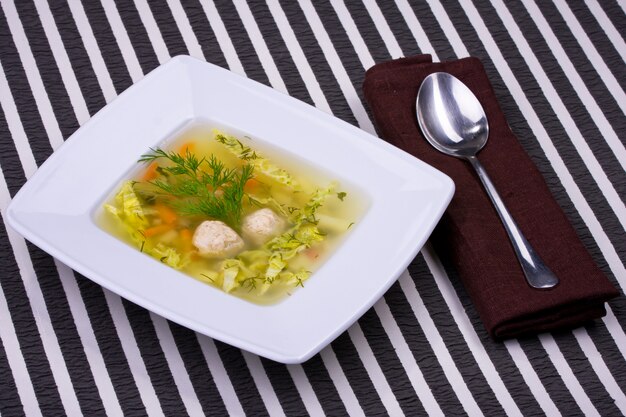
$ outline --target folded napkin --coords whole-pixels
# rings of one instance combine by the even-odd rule
[[[604,302],[620,294],[597,267],[547,187],[542,176],[509,128],[481,62],[476,57],[441,63],[433,63],[429,54],[377,64],[366,72],[363,86],[365,97],[371,108],[377,127],[382,138],[446,173],[456,184],[455,196],[433,235],[433,242],[439,255],[452,261],[488,332],[497,340],[561,328],[571,328],[605,315]],[[415,116],[415,101],[420,84],[428,74],[439,71],[449,72],[465,83],[476,95],[486,111],[490,127],[488,143],[478,155],[513,217],[530,243],[548,266],[561,280],[554,289],[536,290],[527,284],[503,225],[469,162],[439,153],[423,137]]]

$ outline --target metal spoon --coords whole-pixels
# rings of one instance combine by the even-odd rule
[[[416,105],[418,122],[425,137],[433,147],[446,154],[464,159],[470,162],[480,178],[503,223],[526,278],[530,286],[544,289],[554,287],[559,281],[534,250],[519,229],[500,197],[482,165],[476,157],[487,141],[489,130],[488,122],[481,104],[469,88],[459,80],[448,73],[438,72],[426,77],[419,90]]]

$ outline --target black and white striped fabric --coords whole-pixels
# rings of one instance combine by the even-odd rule
[[[1,0],[0,21],[0,257],[0,416],[45,415],[142,415],[355,416],[482,415],[486,416],[626,415],[626,297],[611,301],[605,318],[583,328],[499,343],[489,339],[454,272],[427,245],[387,294],[360,320],[314,358],[301,365],[286,366],[256,356],[195,333],[109,293],[40,250],[6,227],[4,211],[15,193],[57,147],[96,112],[148,72],[177,54],[190,54],[285,92],[374,134],[360,88],[365,70],[380,61],[427,52],[439,61],[472,55],[483,60],[510,124],[545,177],[551,189],[598,264],[618,288],[626,289],[626,204],[626,115],[626,3],[622,0],[473,0],[300,0],[234,1],[210,0]]]

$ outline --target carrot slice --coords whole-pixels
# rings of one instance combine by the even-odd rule
[[[184,143],[179,149],[179,154],[181,154],[183,155],[187,153],[187,151],[192,152],[194,151],[195,147],[195,143],[193,142],[186,142],[188,143]]]
[[[149,181],[154,179],[158,176],[157,167],[158,169],[158,165],[156,162],[152,162],[147,168],[143,174],[141,178],[144,181]]]
[[[261,182],[254,178],[250,178],[246,183],[244,186],[244,191],[248,192],[248,193],[252,192],[256,189],[261,185]]]
[[[153,207],[157,210],[158,215],[163,221],[166,224],[172,224],[177,220],[177,216],[175,212],[169,207],[165,205],[161,204],[157,204]]]
[[[183,229],[181,230],[180,231],[180,235],[184,249],[187,251],[189,251],[193,250],[192,238],[193,238],[191,230],[187,229]]]
[[[172,229],[172,225],[168,224],[162,224],[164,225],[159,225],[148,228],[143,231],[144,236],[148,238],[164,233]]]

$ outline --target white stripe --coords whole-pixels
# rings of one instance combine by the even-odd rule
[[[233,2],[243,23],[243,26],[252,42],[256,53],[267,76],[273,88],[284,93],[288,93],[287,89],[275,63],[265,42],[262,34],[247,3],[248,2]]]
[[[608,17],[603,9],[596,0],[584,0],[587,6],[597,21],[599,25],[605,33],[608,39],[613,45],[621,57],[623,61],[626,61],[626,43],[621,35],[617,30],[610,19]],[[625,2],[622,0],[618,0],[617,3],[622,7],[622,11],[624,12]]]
[[[449,351],[421,297],[415,286],[413,279],[406,270],[399,279],[399,283],[403,291],[406,295],[408,302],[434,353],[451,387],[457,396],[468,415],[480,415],[482,413],[471,392],[468,388]],[[522,415],[518,410],[514,407],[507,411],[507,415]],[[509,397],[505,400],[509,401]]]
[[[577,379],[551,334],[542,333],[538,336],[541,343],[549,356],[565,385],[585,416],[599,416],[598,412]]]
[[[561,414],[549,395],[530,363],[519,343],[516,339],[510,339],[504,342],[504,343],[513,360],[516,364],[524,381],[542,409],[547,416],[560,416]]]
[[[323,92],[317,80],[295,35],[291,27],[285,14],[277,0],[268,0],[267,3],[271,14],[288,49],[292,59],[306,86],[316,107],[324,112],[331,113],[331,109],[327,102]]]
[[[174,19],[190,55],[201,60],[206,60],[199,42],[195,34],[184,10],[180,2],[175,0],[167,0],[167,3],[172,13]]]
[[[143,73],[142,69],[129,38],[123,23],[116,7],[115,2],[105,0],[101,2],[108,22],[124,61],[126,66],[128,69],[133,82],[137,82],[143,77]]]
[[[358,322],[347,330],[351,340],[355,347],[358,355],[379,397],[387,412],[391,416],[400,416],[404,415],[396,397],[391,389],[383,372],[375,357],[373,352]],[[392,345],[395,342],[391,340]]]
[[[579,328],[572,331],[577,340],[581,348],[598,377],[598,378],[605,388],[607,392],[613,399],[623,415],[626,415],[626,396],[617,383],[615,379],[602,358],[602,356],[594,344],[589,335],[584,328]]]
[[[533,0],[524,0],[524,4],[537,25],[559,64],[595,123],[615,155],[623,170],[626,170],[626,149],[588,89],[554,33]],[[623,113],[626,113],[626,95],[612,75],[604,65],[599,55],[596,62],[593,58],[590,62],[601,67],[597,74],[604,80],[604,68],[612,80],[612,84],[607,86],[610,94],[614,96],[617,104],[621,108]],[[572,31],[577,39],[584,39],[585,32],[580,25]],[[590,47],[589,52],[596,51],[590,43],[582,49],[587,52],[587,47]],[[564,5],[563,1],[558,1],[559,5]],[[566,10],[571,14],[569,8],[565,5]]]
[[[309,380],[304,371],[301,365],[285,365],[288,371],[308,413],[311,416],[323,416],[325,414]]]
[[[164,64],[170,57],[166,44],[160,33],[160,31],[149,6],[146,0],[137,0],[134,2],[142,22],[145,28],[152,47],[157,56],[159,63]]]
[[[565,189],[581,217],[592,234],[611,270],[622,288],[626,288],[626,270],[610,240],[602,228],[595,215],[564,163],[542,124],[535,110],[530,103],[521,87],[483,22],[479,19],[477,23],[479,36],[514,100],[515,100],[520,111],[525,117],[544,153],[550,162],[562,185]],[[456,33],[456,29],[446,17],[435,14],[444,33],[449,34]],[[474,13],[471,14],[470,20],[476,20],[475,16],[477,13],[474,8]]]
[[[365,415],[339,363],[335,353],[330,345],[320,352],[320,356],[339,395],[344,406],[350,416],[365,416]]]
[[[107,103],[113,100],[117,95],[113,82],[109,74],[98,44],[95,37],[90,24],[84,10],[81,2],[73,1],[69,1],[68,4],[78,31],[81,37],[92,67],[95,73],[100,87]],[[43,0],[36,0],[42,2],[48,4]]]
[[[189,377],[183,360],[179,352],[170,328],[166,319],[156,314],[151,312],[150,317],[155,329],[160,344],[163,350],[164,355],[182,401],[189,416],[199,416],[204,414],[200,403]]]
[[[149,376],[137,344],[121,298],[103,287],[104,295],[123,351],[135,383],[138,389],[140,397],[146,409],[147,414],[151,416],[164,416],[163,411]]]
[[[246,75],[244,69],[241,63],[237,57],[237,54],[223,22],[212,0],[200,0],[201,5],[210,23],[221,50],[224,54],[229,68],[232,72],[242,75]]]
[[[376,28],[383,40],[388,51],[393,59],[399,58],[405,56],[391,29],[387,23],[382,13],[375,0],[364,0],[364,4],[373,21]]]
[[[349,106],[360,128],[368,133],[375,134],[375,129],[362,103],[357,94],[344,66],[317,13],[309,0],[301,0],[300,5],[316,39],[321,49],[344,96],[347,100]],[[270,0],[273,2],[277,0]]]
[[[365,69],[372,67],[375,63],[373,59],[369,53],[367,53],[368,49],[367,46],[363,40],[354,21],[350,18],[350,14],[343,1],[332,0],[331,3],[348,37],[353,45],[359,59],[362,65]]]
[[[601,190],[603,195],[613,210],[624,229],[626,229],[626,207],[587,143],[576,123],[567,109],[524,36],[510,13],[501,0],[491,0],[497,13],[510,34],[521,55],[529,67],[543,91],[544,95],[549,102],[578,152],[584,163]],[[622,165],[626,170],[626,150],[610,127],[609,123],[602,114],[602,120],[596,121],[596,125],[605,136],[606,140],[618,159],[623,158]],[[572,65],[567,66],[567,59],[565,55],[564,61],[558,60],[566,73],[571,72],[568,76],[575,79],[570,82],[579,82],[584,86],[581,79],[576,80],[577,75]],[[482,19],[473,6],[467,6],[466,11],[472,15],[471,20],[475,21],[475,25],[482,26],[484,21],[476,22],[476,19]],[[588,92],[590,102],[584,101],[592,117],[594,117],[593,99]],[[602,113],[596,104],[597,113]],[[552,41],[551,38],[547,40],[549,45]]]
[[[400,329],[383,297],[374,306],[375,311],[381,320],[382,325],[390,340],[392,340],[396,353],[413,388],[425,410],[429,416],[443,416],[443,412],[436,400],[421,371],[411,350],[403,336]]]
[[[59,275],[62,285],[67,297],[71,315],[75,325],[87,360],[98,391],[107,415],[112,416],[122,416],[123,413],[112,382],[94,332],[73,271],[68,267],[55,259],[55,265]]]
[[[28,178],[34,174],[38,167],[29,145],[27,137],[20,119],[19,114],[14,101],[13,96],[7,81],[2,64],[0,61],[0,90],[3,94],[0,94],[0,105],[5,116],[11,135],[13,138],[20,162],[26,176]]]
[[[54,59],[58,66],[62,81],[68,93],[70,101],[76,115],[79,124],[86,122],[90,117],[85,100],[80,92],[80,88],[61,38],[59,32],[55,30],[56,26],[54,19],[47,5],[46,1],[42,7],[42,1],[40,0],[35,2],[35,6],[39,15],[44,31],[49,43]]]
[[[430,243],[427,243],[421,252],[448,307],[476,363],[485,377],[496,397],[508,415],[521,415],[520,411],[503,382],[498,372],[480,340],[445,271],[439,259],[435,253]],[[527,365],[522,362],[522,366]],[[521,367],[516,362],[516,366]]]
[[[0,317],[4,317],[0,322],[0,339],[2,342],[6,356],[25,415],[30,416],[42,416],[39,405],[25,361],[19,343],[13,321],[2,287],[0,285]],[[6,218],[4,212],[10,201],[10,195],[1,166],[0,168],[0,208],[2,212],[2,218],[8,235],[10,226],[6,223]]]
[[[213,340],[206,336],[196,333],[197,338],[211,375],[223,401],[229,416],[244,416],[245,414],[236,394],[235,390],[225,369]]]
[[[58,148],[63,142],[63,138],[45,89],[34,58],[30,49],[28,39],[27,39],[18,14],[12,1],[8,0],[2,4],[11,33],[32,92],[35,99],[35,103],[43,121],[44,127],[54,149]]]
[[[437,55],[434,49],[411,7],[406,0],[396,0],[397,4],[402,15],[421,50],[432,55],[434,61],[438,60]],[[470,56],[464,44],[455,29],[450,31],[443,29],[443,26],[454,28],[452,23],[444,8],[438,1],[433,3],[431,0],[427,0],[433,14],[437,19],[442,27],[443,32],[450,43],[457,57],[463,57]]]
[[[621,108],[623,113],[626,113],[626,94],[621,87],[617,80],[604,61],[571,10],[567,3],[561,0],[555,0],[555,4],[560,13],[583,51],[587,57],[589,61],[593,66],[611,94],[615,97],[617,105]],[[547,44],[552,46],[551,41]],[[543,15],[541,15],[544,22]]]
[[[246,351],[242,350],[242,354],[246,362],[246,363],[265,406],[271,416],[285,417],[285,414],[271,383],[262,364],[261,360],[258,356]]]
[[[27,296],[27,300],[32,310],[36,325],[45,353],[50,365],[50,369],[65,412],[69,415],[81,415],[80,406],[55,332],[50,319],[44,297],[39,284],[25,240],[7,225],[7,234],[17,263]],[[8,190],[2,188],[0,194],[8,193],[2,196],[2,204],[9,203]],[[2,205],[0,209],[3,219],[6,219],[6,206]],[[5,185],[3,180],[1,186]]]

